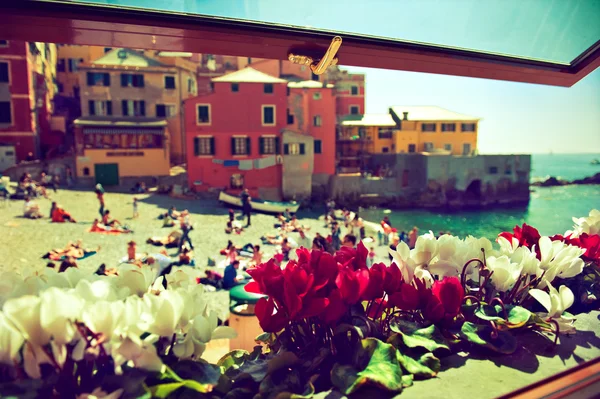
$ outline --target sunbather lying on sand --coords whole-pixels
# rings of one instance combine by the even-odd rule
[[[179,247],[179,242],[181,238],[182,234],[180,231],[172,231],[168,236],[164,237],[152,237],[147,240],[147,243],[157,246],[164,246],[168,248],[175,248]]]

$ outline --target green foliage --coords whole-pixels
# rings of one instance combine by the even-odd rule
[[[404,320],[395,319],[390,325],[390,329],[398,334],[405,346],[409,348],[423,348],[431,352],[441,349],[449,351],[449,347],[445,339],[438,328],[433,324],[427,327],[421,327],[416,323]],[[392,335],[391,340],[395,339],[394,335]]]
[[[479,325],[469,322],[465,322],[461,329],[461,336],[468,341],[476,345],[487,348],[493,351],[504,354],[512,354],[517,348],[517,340],[508,332],[499,330],[495,331],[490,325]]]
[[[475,309],[474,315],[480,319],[486,321],[494,321],[502,328],[509,329],[520,328],[528,324],[531,318],[532,313],[528,310],[520,306],[505,305],[506,316],[500,305],[495,305],[493,306],[482,302],[476,311]]]

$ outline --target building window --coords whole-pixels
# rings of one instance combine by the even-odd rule
[[[84,167],[83,170],[83,174],[84,176],[88,176],[90,175],[90,171],[89,167]]]
[[[319,81],[319,76],[316,74],[311,72],[311,80],[314,81]]]
[[[355,85],[351,86],[351,95],[354,96],[358,96],[359,94],[359,87]]]
[[[290,97],[291,91],[290,87],[286,87],[286,91],[288,97],[289,95]]]
[[[0,101],[0,124],[11,124],[12,122],[11,107],[11,103],[6,101],[2,101],[1,103]]]
[[[433,144],[434,143],[429,142],[425,142],[424,145],[424,151],[432,151],[434,149]]]
[[[289,144],[284,144],[284,155],[304,155],[305,153],[305,144],[303,143],[287,143]]]
[[[447,151],[452,151],[452,144],[444,144],[444,149]]]
[[[442,122],[441,127],[442,132],[455,132],[456,130],[456,124],[454,123],[443,123]]]
[[[121,87],[144,87],[144,75],[140,74],[121,74]]]
[[[193,79],[192,78],[188,78],[187,83],[187,89],[188,93],[194,93],[196,92],[195,87],[195,83]]]
[[[322,97],[321,92],[315,92],[313,95],[313,100],[320,100]]]
[[[265,126],[271,126],[275,125],[275,106],[273,105],[263,105],[262,108],[262,125]]]
[[[269,83],[265,83],[264,86],[264,93],[267,94],[272,94],[274,92],[274,88],[273,84]]]
[[[261,155],[272,155],[278,153],[279,139],[276,137],[267,136],[269,137],[259,137],[259,150]]]
[[[167,89],[175,89],[176,87],[175,80],[175,76],[165,76],[164,81],[166,90]]]
[[[321,154],[322,152],[322,140],[314,140],[314,153],[317,154]]]
[[[68,68],[69,72],[74,72],[78,71],[78,67],[79,63],[83,62],[83,59],[68,58]]]
[[[107,53],[111,51],[113,49],[110,47],[104,47],[104,53]]]
[[[421,126],[421,131],[424,132],[435,132],[436,130],[436,124],[434,123],[422,123]]]
[[[244,176],[241,174],[232,174],[232,175],[230,179],[230,187],[233,189],[242,189],[244,186]]]
[[[170,117],[175,116],[176,112],[174,104],[157,104],[156,107],[156,117]]]
[[[498,168],[495,166],[491,166],[493,167],[489,167],[489,174],[497,174],[498,172]]]
[[[387,147],[382,147],[382,151],[383,153],[387,153],[389,152],[389,148]]]
[[[469,143],[464,143],[463,146],[463,155],[470,155],[471,153],[471,144]]]
[[[9,41],[7,40],[0,40],[0,47],[8,47],[9,43]]]
[[[353,105],[351,106],[350,107],[350,114],[352,115],[356,115],[360,114],[360,110],[359,106]]]
[[[393,136],[393,130],[388,128],[378,128],[378,138],[381,139],[391,139]]]
[[[290,111],[291,110],[287,109],[287,124],[289,125],[294,124],[294,115],[290,113]]]
[[[461,131],[464,132],[475,132],[476,128],[476,124],[474,123],[462,123],[461,126]]]
[[[210,125],[211,123],[211,108],[210,104],[198,104],[197,107],[197,125]]]
[[[231,92],[239,92],[239,83],[231,83]]]
[[[9,81],[9,66],[8,62],[0,62],[0,83],[8,83]]]
[[[231,151],[232,155],[250,155],[251,151],[250,150],[251,145],[250,138],[245,136],[243,137],[231,137]]]
[[[122,116],[130,116],[134,117],[141,116],[146,116],[145,109],[145,101],[143,100],[137,101],[139,100],[122,100]]]
[[[63,93],[64,91],[64,85],[62,83],[58,82],[57,83],[57,88],[59,93]]]
[[[87,85],[90,86],[110,86],[110,77],[109,73],[102,73],[88,72],[87,75]]]
[[[415,153],[416,151],[416,145],[414,144],[409,144],[408,147],[408,152],[411,153]]]
[[[320,115],[317,115],[313,117],[313,124],[315,127],[319,127],[322,126],[322,119]]]
[[[215,141],[214,137],[194,137],[194,152],[195,156],[211,155],[215,155]]]
[[[512,174],[512,170],[511,165],[506,165],[505,168],[505,175],[510,175]]]
[[[57,67],[56,65],[57,72],[65,72],[66,68],[66,63],[64,58],[59,58],[61,59],[57,59]]]
[[[112,101],[108,101],[88,100],[88,107],[89,115],[102,116],[112,116]]]

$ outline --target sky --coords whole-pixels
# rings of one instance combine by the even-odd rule
[[[389,107],[395,105],[435,105],[458,112],[482,118],[479,125],[478,146],[480,153],[595,153],[600,154],[600,67],[570,88],[481,79],[398,71],[351,67],[349,71],[366,74],[366,113],[386,113]]]
[[[290,0],[78,0],[124,6],[131,6],[283,24],[340,32],[343,38],[345,32],[472,49],[564,63],[568,63],[600,39],[600,0],[306,0],[296,2],[290,12]],[[600,153],[600,68],[570,88],[565,88],[490,80],[362,68],[347,68],[353,71],[366,73],[366,108],[369,113],[387,112],[388,107],[394,105],[435,105],[482,118],[479,129],[479,149],[481,153]]]

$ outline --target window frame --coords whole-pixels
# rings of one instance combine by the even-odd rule
[[[144,88],[145,86],[145,81],[144,74],[138,73],[131,73],[127,72],[123,73],[123,71],[120,75],[120,80],[121,86],[119,87],[128,88]],[[124,77],[127,76],[127,84],[123,86]],[[141,80],[138,78],[135,77],[140,76],[141,76]],[[141,81],[141,85],[139,85],[140,81]],[[137,84],[136,86],[136,82],[137,80]]]
[[[122,99],[121,102],[121,110],[122,116],[127,117],[146,117],[147,114],[146,109],[146,101],[144,100],[136,100]],[[138,116],[135,111],[136,107],[136,103],[138,103],[138,107],[140,111],[143,109],[145,111],[142,113],[141,111]],[[123,112],[123,105],[125,101],[127,104],[127,113],[126,116]],[[129,102],[132,102],[133,115],[132,116],[129,112]],[[143,103],[143,107],[141,106],[142,102]]]
[[[214,135],[196,135],[193,139],[193,146],[194,156],[197,158],[211,158],[215,155],[216,151],[216,141]],[[196,140],[208,140],[208,146],[209,150],[208,153],[201,153],[200,151],[196,152]],[[198,150],[200,150],[200,146],[198,146]]]
[[[231,88],[231,92],[234,93],[238,93],[239,91],[239,83],[233,82],[232,81],[230,88]],[[234,89],[235,87],[235,91]]]
[[[209,103],[197,103],[199,104],[195,104],[196,114],[195,112],[196,125],[199,126],[210,126],[212,123],[212,113],[211,104]],[[200,122],[199,119],[200,114],[199,113],[199,108],[202,106],[206,106],[208,110],[208,122]]]
[[[9,108],[9,112],[10,122],[0,122],[0,126],[4,128],[10,127],[14,126],[15,121],[14,114],[14,108],[12,103],[12,99],[7,100],[9,101],[0,101],[0,102],[4,103],[8,103]]]
[[[176,75],[166,74],[165,73],[163,81],[165,91],[166,90],[177,90],[177,88]],[[167,80],[168,78],[172,78],[173,80],[173,87],[168,87],[167,84]]]
[[[360,86],[358,85],[351,85],[350,90],[350,95],[354,97],[356,96],[360,96]],[[356,87],[356,93],[355,95],[354,90]]]
[[[0,48],[6,48],[10,47],[10,40],[6,40],[4,39],[2,40],[6,42],[5,44],[1,44],[0,42]]]
[[[289,49],[309,43],[316,48],[328,48],[331,38],[339,32],[320,29],[254,21],[144,9],[85,3],[39,2],[32,8],[28,2],[13,2],[2,6],[6,23],[0,25],[0,38],[18,32],[19,40],[33,42],[48,41],[47,32],[53,32],[52,42],[79,45],[89,44],[89,36],[97,39],[96,46],[112,46],[112,37],[119,36],[120,46],[134,48],[167,48],[171,51],[205,53],[209,48],[213,52],[235,56],[259,55],[268,59],[287,59]],[[570,87],[600,66],[600,41],[592,45],[569,63],[558,63],[438,45],[399,40],[394,38],[369,37],[363,34],[349,33],[343,35],[344,43],[340,53],[346,66],[375,67],[385,69],[450,75]],[[105,30],[108,22],[112,35],[98,36],[96,32]],[[216,47],[214,37],[221,37]]]
[[[263,83],[263,94],[274,94],[274,84],[272,83]],[[269,90],[268,92],[267,88],[271,88]]]
[[[424,133],[436,133],[437,131],[437,123],[435,122],[422,122],[421,125],[421,132]],[[425,126],[433,126],[433,130],[427,130],[426,131]]]
[[[261,107],[261,125],[264,126],[276,126],[276,121],[277,123],[276,116],[276,105],[274,104],[262,104]],[[265,120],[265,109],[269,107],[273,109],[273,122],[271,123],[266,123]]]
[[[322,154],[323,152],[322,140],[320,139],[315,139],[313,143],[313,152],[315,155]]]
[[[5,82],[0,82],[0,83],[4,83],[10,86],[12,82],[11,81],[11,63],[9,59],[2,59],[1,61],[0,59],[0,64],[7,64],[7,81]]]
[[[171,118],[177,116],[176,103],[156,103],[155,106],[155,117],[162,118]],[[167,111],[168,107],[173,107],[174,111],[174,114],[172,115],[158,116],[157,109],[157,108],[160,104],[161,105],[165,107],[165,111],[166,109]]]
[[[360,106],[358,105],[349,105],[349,114],[352,115],[360,115]],[[357,112],[355,113],[352,112],[353,109],[357,109]]]
[[[452,122],[442,122],[440,128],[441,126],[441,132],[446,133],[455,133],[457,128],[456,123]],[[453,127],[450,129],[448,128]]]
[[[321,115],[314,115],[313,118],[313,127],[322,127],[322,119]]]
[[[463,143],[462,150],[462,154],[465,156],[470,155],[472,152],[473,151],[471,143]],[[465,146],[469,145],[469,151],[465,153]]]
[[[461,132],[463,132],[472,133],[477,131],[477,123],[473,122],[468,122],[470,123],[461,123]],[[464,128],[467,126],[472,126],[473,128],[472,130],[466,129]]]
[[[444,149],[445,151],[449,151],[451,152],[453,151],[453,147],[452,143],[444,143]]]
[[[278,153],[278,137],[275,135],[261,135],[259,138],[259,155],[277,155]],[[267,146],[266,144],[267,140],[271,141],[272,139],[272,152],[270,151],[266,151]],[[269,144],[270,148],[271,144]]]
[[[425,152],[429,152],[435,149],[433,142],[423,142],[423,151]],[[427,145],[430,144],[430,146]],[[429,147],[431,148],[428,148]]]
[[[251,138],[247,135],[234,135],[230,137],[232,141],[231,155],[234,157],[246,157],[251,155],[251,147],[248,146],[249,140],[251,141]],[[238,140],[243,140],[245,151],[244,153],[239,153],[237,150],[237,144]]]

